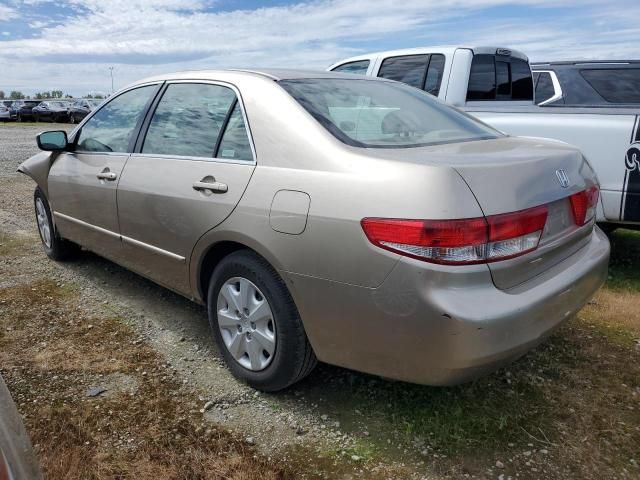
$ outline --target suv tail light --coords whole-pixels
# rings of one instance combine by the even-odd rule
[[[597,204],[599,195],[599,187],[595,185],[588,189],[571,195],[570,200],[575,222],[578,226],[582,226],[588,223],[595,217]]]
[[[545,205],[517,212],[477,218],[453,220],[417,220],[366,218],[360,222],[368,239],[376,246],[406,256],[433,263],[452,265],[477,264],[498,261],[522,255],[536,249],[546,222],[548,209]]]

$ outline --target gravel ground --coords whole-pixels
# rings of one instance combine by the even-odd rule
[[[277,395],[258,393],[237,382],[226,369],[211,339],[205,309],[89,252],[84,252],[80,261],[64,264],[49,262],[37,248],[33,253],[22,256],[10,270],[22,272],[10,277],[0,276],[0,288],[46,276],[57,282],[78,284],[87,309],[121,318],[136,330],[139,339],[150,345],[166,359],[167,364],[197,396],[203,418],[234,431],[267,455],[292,464],[312,465],[320,478],[395,478],[399,479],[446,478],[598,478],[598,474],[568,463],[558,444],[537,433],[533,436],[526,422],[545,422],[549,400],[537,398],[545,387],[565,388],[552,374],[547,379],[544,369],[549,355],[554,362],[562,360],[553,345],[518,363],[514,369],[501,372],[475,385],[458,389],[432,389],[387,381],[322,364],[304,381],[291,390]],[[34,136],[42,127],[0,127],[0,248],[3,234],[23,236],[31,244],[38,241],[32,210],[33,183],[15,171],[19,163],[37,151]],[[437,411],[447,411],[450,405],[458,405],[464,416],[483,416],[478,423],[485,426],[484,431],[476,430],[477,425],[457,427],[453,416],[450,424]],[[455,438],[454,446],[464,444],[471,447],[452,453],[444,447],[441,435]],[[508,409],[521,397],[526,401],[513,415],[519,415],[512,427]],[[417,412],[429,420],[428,428],[414,424],[411,415]],[[495,421],[497,440],[490,436]],[[556,421],[550,414],[549,425]],[[523,391],[514,389],[522,383]],[[622,473],[619,478],[633,478]]]

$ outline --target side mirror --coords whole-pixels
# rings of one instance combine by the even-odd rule
[[[62,130],[58,131],[50,131],[41,133],[37,137],[37,144],[40,149],[46,151],[61,151],[66,149],[68,145],[67,135],[65,131]]]

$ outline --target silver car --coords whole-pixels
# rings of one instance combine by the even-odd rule
[[[213,334],[232,373],[259,390],[277,391],[307,376],[318,360],[377,375],[432,385],[449,385],[475,377],[524,354],[586,303],[606,279],[610,243],[593,222],[599,187],[592,169],[577,149],[558,142],[508,137],[416,89],[396,82],[334,73],[266,70],[185,72],[149,78],[123,89],[90,115],[67,137],[64,131],[45,132],[37,137],[42,152],[22,164],[19,170],[36,180],[35,211],[45,253],[56,261],[71,257],[81,245],[207,307]]]

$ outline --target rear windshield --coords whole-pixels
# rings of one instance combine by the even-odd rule
[[[533,101],[533,84],[531,71],[527,61],[517,58],[499,55],[475,54],[472,59],[467,95],[467,101],[485,101],[489,100],[506,101]]]
[[[623,104],[634,103],[640,103],[640,68],[625,68],[613,69],[587,69],[579,71],[583,77],[607,102]]]
[[[416,147],[437,144],[497,138],[502,134],[461,112],[443,104],[423,91],[399,83],[391,82],[352,79],[304,79],[279,81],[280,85],[291,95],[332,134],[344,143],[358,147],[383,148]]]

